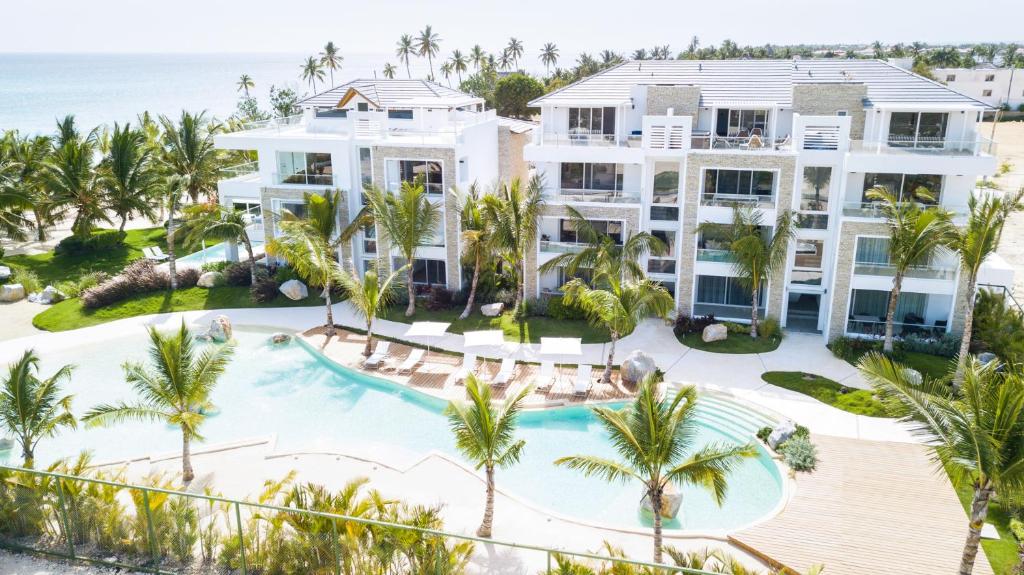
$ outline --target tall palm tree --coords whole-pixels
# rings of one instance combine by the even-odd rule
[[[330,40],[325,46],[323,50],[320,54],[320,64],[328,69],[330,73],[331,86],[334,87],[333,72],[341,68],[342,63],[344,59],[336,45]]]
[[[322,286],[326,309],[326,332],[328,339],[335,334],[331,293],[339,278],[340,270],[335,257],[343,239],[339,232],[339,211],[342,200],[340,192],[327,190],[322,195],[314,193],[304,193],[307,216],[301,219],[288,211],[281,215],[279,225],[280,233],[265,246],[268,254],[285,258],[299,276],[311,285]]]
[[[46,163],[52,151],[52,142],[48,136],[23,136],[14,131],[7,131],[0,140],[0,194],[5,194],[7,201],[0,200],[0,211],[5,203],[15,209],[9,209],[7,217],[0,215],[0,232],[5,227],[10,227],[9,231],[18,231],[14,234],[7,234],[12,238],[23,233],[28,227],[35,227],[37,240],[43,241],[47,239],[46,230],[58,220],[62,213],[61,207],[53,201],[51,193],[46,184]],[[30,210],[33,215],[34,226],[29,223],[23,215],[24,210]],[[18,224],[12,227],[5,226],[4,222]]]
[[[476,535],[480,537],[491,537],[493,522],[495,483],[495,469],[506,468],[518,462],[525,446],[525,441],[515,438],[517,419],[524,400],[532,391],[532,387],[526,386],[515,395],[509,397],[499,406],[493,405],[490,386],[471,374],[467,378],[465,383],[468,402],[451,401],[445,410],[455,437],[457,449],[479,469],[484,468],[486,476],[486,499],[484,516]]]
[[[309,56],[305,62],[301,65],[301,75],[302,79],[310,83],[313,93],[316,93],[316,82],[325,80],[326,76],[323,70],[321,63],[313,56]]]
[[[50,189],[54,204],[75,211],[75,217],[71,229],[75,236],[88,237],[98,222],[110,222],[106,209],[105,199],[96,163],[97,150],[96,133],[95,129],[83,138],[76,130],[56,140],[63,143],[54,150],[46,166],[46,185]]]
[[[421,57],[427,57],[430,68],[431,77],[435,76],[432,63],[432,59],[439,53],[439,45],[440,39],[439,35],[433,32],[431,26],[427,25],[423,31],[421,31],[415,42],[415,49],[417,54]]]
[[[976,196],[972,195],[968,202],[969,214],[966,226],[961,229],[951,225],[945,245],[959,256],[961,270],[967,277],[966,297],[968,302],[965,312],[964,325],[954,381],[954,385],[960,385],[968,357],[972,332],[974,309],[973,305],[980,269],[985,260],[996,252],[1007,217],[1013,212],[1021,209],[1024,188],[1016,192],[1005,196],[987,195],[983,201],[979,202]]]
[[[894,271],[893,282],[886,317],[885,338],[883,348],[884,353],[892,353],[894,348],[893,344],[895,315],[903,280],[907,271],[911,266],[925,263],[948,236],[950,228],[948,212],[938,207],[933,206],[921,208],[916,201],[897,199],[887,188],[877,187],[869,190],[866,194],[869,199],[881,201],[881,208],[889,233],[888,251],[889,265]],[[934,201],[931,193],[922,187],[913,192],[916,198],[929,202]]]
[[[550,71],[550,66],[556,66],[559,56],[559,51],[557,47],[554,43],[549,42],[544,44],[541,50],[540,60],[544,64],[546,71]]]
[[[87,412],[82,419],[90,427],[107,426],[129,421],[155,421],[179,427],[182,435],[182,480],[187,487],[195,477],[191,462],[191,441],[202,440],[200,428],[213,408],[211,401],[212,392],[228,364],[233,352],[233,345],[229,343],[212,345],[200,353],[194,347],[193,337],[183,322],[176,332],[162,334],[154,327],[150,327],[150,366],[137,362],[126,362],[123,367],[126,380],[139,397],[138,401],[98,405]]]
[[[404,267],[393,271],[382,281],[375,266],[371,266],[361,278],[355,270],[340,269],[338,283],[346,294],[348,302],[364,320],[366,326],[367,338],[363,353],[364,356],[370,356],[373,349],[373,322],[391,303],[395,289],[399,287],[401,275],[406,271]]]
[[[204,239],[212,239],[220,241],[228,241],[242,244],[246,251],[250,267],[251,283],[255,284],[257,280],[256,273],[256,261],[252,244],[248,229],[252,223],[245,211],[216,204],[204,204],[190,207],[186,212],[187,241],[193,245]]]
[[[969,512],[969,528],[958,573],[971,575],[982,532],[992,495],[1019,493],[1024,481],[1024,381],[1018,367],[1007,368],[992,362],[984,366],[973,357],[966,362],[959,394],[952,397],[944,381],[911,377],[906,367],[880,354],[872,353],[860,360],[859,370],[885,402],[896,410],[902,421],[910,425],[937,462],[943,465],[956,487],[970,486],[973,494]]]
[[[367,204],[355,220],[361,227],[371,224],[375,224],[385,243],[398,251],[408,266],[406,270],[406,281],[408,293],[408,303],[405,315],[411,318],[415,313],[415,287],[413,281],[413,262],[418,248],[429,245],[441,225],[441,211],[440,204],[430,200],[422,180],[418,179],[414,182],[404,182],[396,193],[385,192],[375,187],[366,188]]]
[[[539,220],[545,204],[542,194],[543,179],[535,174],[525,185],[518,177],[507,183],[501,182],[493,192],[484,196],[482,208],[483,217],[488,221],[492,229],[494,250],[504,263],[514,271],[517,288],[513,309],[518,314],[526,295],[525,262],[530,251],[534,249],[539,227]]]
[[[654,563],[662,563],[662,527],[663,495],[668,484],[700,486],[710,491],[719,505],[727,494],[729,473],[745,458],[756,456],[756,449],[750,445],[734,445],[710,443],[693,452],[699,431],[697,420],[698,394],[694,386],[682,386],[669,400],[660,392],[654,378],[650,375],[644,379],[632,404],[617,410],[609,407],[594,407],[594,412],[619,455],[619,460],[591,455],[577,455],[560,458],[554,464],[581,471],[585,476],[598,476],[610,482],[626,483],[633,479],[642,483],[653,511],[654,547]]]
[[[515,69],[518,69],[518,59],[522,56],[524,49],[523,42],[512,36],[506,49],[512,59]]]
[[[475,300],[481,268],[485,259],[489,256],[491,249],[491,228],[490,223],[483,215],[478,186],[475,182],[469,187],[468,193],[463,198],[457,189],[453,188],[452,192],[460,206],[461,243],[463,247],[463,260],[473,266],[473,273],[466,305],[458,319],[467,319],[472,312]]]
[[[759,318],[758,306],[759,296],[775,272],[785,266],[790,242],[795,236],[795,223],[793,213],[789,210],[782,210],[776,219],[775,226],[770,238],[762,231],[763,222],[761,212],[751,206],[736,204],[733,209],[733,222],[728,225],[708,223],[700,225],[701,230],[713,231],[722,230],[728,233],[730,237],[729,246],[737,279],[748,289],[752,299],[751,306],[751,338],[757,338]]]
[[[466,57],[460,50],[456,49],[452,53],[451,57],[449,61],[451,68],[457,75],[460,86],[462,82],[462,76],[460,75],[468,70],[468,62]]]
[[[159,119],[163,132],[163,148],[161,159],[169,173],[180,175],[186,179],[188,195],[193,203],[198,202],[201,195],[205,195],[215,202],[221,164],[221,156],[215,146],[214,137],[221,129],[220,124],[210,121],[204,111],[197,114],[183,110],[176,124],[167,116],[161,115]]]
[[[162,201],[166,202],[168,214],[166,238],[167,246],[169,281],[171,290],[177,290],[176,257],[176,237],[177,225],[175,214],[182,199],[189,187],[188,177],[174,174],[164,179],[161,188]]]
[[[396,75],[397,69],[393,64],[389,63],[385,63],[382,73],[383,76],[388,79],[394,79]]]
[[[410,62],[410,57],[416,54],[415,42],[411,35],[403,34],[397,44],[396,52],[396,56],[404,63],[407,70],[407,77],[411,79]]]
[[[141,130],[132,128],[129,122],[122,126],[115,123],[110,142],[110,148],[101,165],[102,176],[101,182],[106,192],[107,206],[120,220],[119,231],[124,231],[127,220],[136,213],[155,220],[156,214],[154,208],[158,198],[157,190],[158,186],[155,167],[151,163],[152,148],[146,146],[146,138]]]
[[[31,227],[31,222],[25,217],[25,213],[31,205],[30,196],[25,193],[18,184],[17,174],[20,170],[19,164],[16,160],[14,148],[16,133],[7,131],[0,140],[0,234],[15,240],[23,240],[28,238],[27,230]]]
[[[35,450],[41,439],[56,436],[63,427],[76,428],[76,421],[71,411],[72,395],[61,396],[61,386],[70,379],[73,369],[72,365],[65,365],[48,378],[40,379],[38,374],[40,359],[33,349],[25,351],[19,360],[9,365],[7,376],[0,381],[0,426],[15,437],[22,450],[23,466],[30,469],[33,465]]]
[[[507,48],[501,51],[501,53],[498,59],[498,66],[500,70],[506,71],[512,68],[513,63],[513,59]]]
[[[250,96],[249,90],[255,87],[255,84],[251,76],[243,73],[239,78],[237,84],[238,90],[244,93],[245,98],[249,98]]]
[[[440,67],[441,74],[445,79],[449,87],[451,87],[450,77],[453,71],[452,66],[450,62],[444,62]]]
[[[475,70],[478,72],[486,60],[486,53],[478,43],[470,50],[469,57],[470,62],[474,65]]]

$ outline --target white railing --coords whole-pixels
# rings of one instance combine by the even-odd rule
[[[928,279],[953,279],[956,273],[956,268],[949,266],[921,265],[911,266],[905,271],[905,277]],[[855,262],[854,270],[854,274],[890,277],[895,276],[896,270],[895,266],[888,263],[860,262]]]
[[[792,149],[790,137],[776,138],[771,138],[764,136],[728,136],[706,135],[694,135],[691,139],[691,149],[702,149],[760,152],[784,151]]]
[[[855,140],[851,142],[851,151],[866,153],[885,154],[941,155],[950,156],[965,156],[996,155],[998,150],[996,142],[980,136],[974,139],[965,140],[943,139],[945,138],[891,136],[886,140]]]
[[[710,206],[714,206],[729,207],[735,204],[741,204],[754,203],[763,207],[772,207],[775,203],[774,195],[729,194],[704,194],[701,199],[701,205]]]
[[[281,185],[299,185],[322,186],[337,186],[337,176],[334,174],[310,174],[300,173],[283,175],[275,172],[272,177],[272,181],[276,184]]]
[[[804,128],[802,145],[802,149],[806,150],[825,151],[833,151],[840,149],[841,128],[837,125],[821,125],[815,126],[809,125]]]
[[[885,217],[882,202],[845,202],[843,205],[843,215],[849,217],[881,218]],[[967,206],[963,205],[958,206],[938,205],[943,209],[955,216],[962,216],[967,214],[969,210]],[[920,206],[927,207],[932,204],[919,204]]]
[[[592,133],[557,133],[547,132],[542,134],[541,143],[545,145],[564,146],[601,146],[605,147],[616,146],[625,146],[629,144],[622,142],[617,142],[614,134]]]
[[[271,118],[272,119],[244,123],[240,125],[237,131],[270,130],[270,129],[279,131],[284,128],[298,125],[302,123],[303,117],[302,113],[290,116]]]
[[[549,199],[554,201],[571,202],[619,203],[640,203],[640,192],[636,190],[592,190],[548,189],[543,194]]]
[[[223,168],[220,171],[220,179],[229,179],[252,175],[258,173],[259,167],[258,161],[252,161]]]

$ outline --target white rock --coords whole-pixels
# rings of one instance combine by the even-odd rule
[[[657,368],[653,357],[640,350],[633,350],[620,365],[620,376],[624,384],[630,385],[634,385],[640,382],[647,374],[654,373]]]
[[[0,281],[9,279],[13,273],[10,268],[6,266],[0,266]]]
[[[777,446],[789,439],[796,431],[796,426],[792,421],[786,420],[775,427],[768,438],[768,444],[773,449],[777,449]]]
[[[500,302],[495,303],[482,305],[480,309],[482,314],[487,317],[496,317],[500,315],[503,310],[504,304]]]
[[[39,293],[38,303],[46,305],[56,303],[63,300],[64,296],[53,286],[46,286],[43,291]]]
[[[986,365],[998,359],[994,353],[990,352],[985,352],[978,354],[977,359],[982,365]]]
[[[209,329],[205,335],[214,341],[219,342],[225,342],[231,340],[233,331],[232,326],[228,317],[224,315],[219,315],[212,321]]]
[[[662,517],[666,519],[675,519],[681,508],[682,500],[682,496],[678,491],[674,484],[670,483],[666,485],[661,497],[662,509]],[[653,515],[653,510],[649,498],[645,493],[641,501],[641,509],[647,513]]]
[[[14,302],[26,298],[26,290],[22,284],[5,284],[0,286],[0,302]]]
[[[295,301],[304,299],[308,297],[308,290],[305,284],[298,280],[293,279],[285,282],[278,288],[280,292],[290,299]]]
[[[904,368],[904,374],[907,380],[912,383],[916,385],[920,385],[923,380],[922,374],[918,371],[911,368]]]
[[[197,286],[204,288],[212,288],[225,284],[225,278],[223,273],[215,271],[209,271],[202,274],[197,281]]]
[[[702,340],[705,342],[710,342],[719,341],[727,339],[728,333],[727,327],[723,324],[710,324],[704,328],[702,335]]]

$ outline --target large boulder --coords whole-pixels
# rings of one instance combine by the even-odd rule
[[[627,385],[636,385],[647,375],[655,372],[657,368],[653,358],[646,353],[640,350],[633,350],[620,365],[620,376],[623,383]]]
[[[496,317],[500,315],[503,310],[504,304],[500,302],[496,303],[481,305],[481,314],[487,317]]]
[[[923,378],[922,374],[918,371],[911,368],[904,368],[904,375],[909,382],[919,386],[923,382]]]
[[[37,302],[41,304],[48,305],[62,301],[65,297],[53,286],[46,286],[38,295]]]
[[[786,420],[776,426],[772,431],[767,440],[769,446],[773,449],[777,449],[778,446],[791,438],[796,431],[795,423],[789,420]]]
[[[8,280],[12,276],[12,272],[10,268],[6,266],[0,266],[0,281],[4,281]]]
[[[26,290],[22,284],[5,284],[0,286],[0,302],[15,302],[25,298],[26,296]]]
[[[719,324],[711,324],[705,327],[702,334],[702,340],[707,343],[717,341],[726,340],[728,335],[728,328],[723,324]]]
[[[997,361],[997,355],[991,352],[985,352],[978,354],[977,359],[982,365],[986,365],[992,362]]]
[[[213,341],[222,343],[231,340],[233,332],[232,326],[228,317],[224,315],[220,315],[213,319],[209,329],[206,333],[207,338]]]
[[[209,271],[202,274],[197,281],[197,287],[208,288],[218,287],[225,284],[226,280],[223,273],[216,271]]]
[[[306,285],[298,280],[292,279],[280,284],[279,291],[291,300],[295,301],[304,299],[308,297],[308,290]]]
[[[674,484],[670,482],[666,486],[662,494],[662,507],[661,514],[664,519],[672,519],[676,518],[681,508],[682,500],[682,496],[678,491]],[[651,505],[649,497],[645,494],[641,501],[641,508],[644,512],[653,516],[653,509]]]

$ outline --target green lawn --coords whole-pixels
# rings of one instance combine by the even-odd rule
[[[388,320],[405,323],[416,321],[427,321],[450,322],[449,333],[463,333],[467,331],[501,329],[508,341],[520,341],[520,335],[523,341],[538,343],[541,337],[580,337],[584,343],[603,343],[609,341],[609,335],[606,329],[593,326],[582,320],[557,320],[546,317],[529,317],[521,324],[514,319],[510,313],[505,313],[498,317],[491,318],[483,316],[477,311],[465,320],[457,320],[463,309],[460,305],[456,309],[437,311],[430,311],[419,307],[413,319],[404,316],[405,306],[393,306],[383,317]]]
[[[3,258],[0,262],[13,268],[24,268],[37,274],[44,285],[51,284],[61,281],[77,279],[87,273],[97,271],[113,274],[118,272],[131,261],[143,257],[142,248],[157,245],[166,251],[166,233],[162,227],[126,230],[125,245],[119,249],[92,254],[73,256],[64,255],[58,256],[53,252],[31,255],[14,255]],[[185,246],[180,255],[194,251]]]
[[[986,522],[990,523],[995,526],[1000,536],[999,540],[982,539],[982,546],[992,568],[996,575],[1013,575],[1015,566],[1018,558],[1017,551],[1017,542],[1009,528],[1010,514],[1004,510],[998,501],[993,500],[990,504]],[[966,536],[969,517],[969,512],[973,491],[971,486],[967,485],[956,489],[958,497],[965,510],[964,525],[964,535]],[[963,541],[957,541],[956,545],[962,545]]]
[[[821,376],[799,372],[767,372],[761,375],[763,380],[773,385],[807,395],[827,404],[851,413],[876,417],[886,417],[888,414],[883,404],[874,397],[871,391],[848,388],[832,380]]]
[[[953,362],[952,358],[919,352],[902,352],[898,351],[893,357],[896,362],[901,363],[921,373],[925,376],[933,379],[948,376]],[[855,367],[864,353],[850,360],[846,360]]]
[[[313,293],[306,300],[293,301],[280,294],[272,303],[258,304],[251,300],[248,287],[223,287],[208,289],[195,287],[181,290],[141,294],[99,309],[84,309],[77,298],[55,304],[33,318],[33,323],[37,328],[49,331],[63,331],[85,327],[125,318],[149,314],[195,310],[262,307],[287,307],[323,305],[322,300]]]
[[[760,337],[756,339],[751,338],[749,334],[729,333],[727,339],[713,342],[703,342],[702,334],[698,332],[676,337],[685,346],[704,351],[727,354],[745,354],[769,352],[776,350],[781,342],[781,338],[766,338]]]

